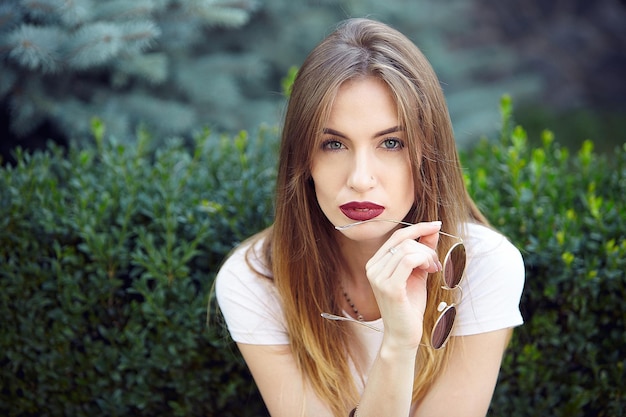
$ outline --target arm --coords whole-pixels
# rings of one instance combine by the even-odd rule
[[[442,410],[448,415],[469,416],[485,416],[494,391],[503,356],[513,331],[513,327],[523,323],[518,308],[525,278],[525,270],[523,260],[519,251],[503,237],[490,229],[477,225],[470,225],[470,237],[468,241],[472,255],[468,259],[466,284],[471,283],[464,291],[464,298],[458,309],[455,343],[448,345],[455,349],[451,354],[449,365],[443,370],[436,380],[432,389],[420,403],[414,416],[438,416],[437,407],[443,403],[449,405],[449,409]]]
[[[259,345],[237,344],[253,376],[271,416],[276,417],[306,416],[315,417],[332,417],[331,411],[317,397],[311,388],[305,385],[292,355],[289,345],[273,345],[269,346]],[[408,416],[411,399],[415,353],[408,350],[398,351],[382,347],[371,371],[360,407],[367,408],[368,414],[382,416]],[[350,410],[346,409],[345,416],[347,417]]]
[[[270,415],[274,417],[310,416],[323,417],[332,417],[331,412],[317,397],[311,388],[304,385],[302,375],[297,366],[289,345],[256,345],[237,343],[238,347],[247,365],[250,370]]]
[[[428,394],[419,405],[412,417],[461,416],[468,417],[485,416],[495,387],[503,353],[513,330],[505,329],[478,335],[460,337],[448,363]],[[272,417],[303,416],[330,417],[330,412],[309,387],[305,387],[288,345],[261,345],[237,344],[252,374]],[[408,410],[396,410],[399,414],[390,414],[394,404],[402,407],[410,404],[411,391],[401,387],[412,387],[415,353],[406,352],[406,356],[382,348],[371,370],[367,386],[360,403],[359,417],[366,415],[408,415]]]
[[[497,380],[503,355],[512,333],[512,329],[503,329],[491,332],[469,336],[457,337],[454,346],[449,362],[436,380],[432,388],[420,403],[413,417],[460,416],[467,417],[484,417],[487,412]]]

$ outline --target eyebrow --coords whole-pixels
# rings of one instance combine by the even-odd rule
[[[390,128],[389,128],[376,133],[373,137],[378,137],[397,132],[405,130],[400,126],[395,126]],[[328,128],[324,128],[323,131],[324,134],[329,134],[343,138],[347,140],[347,136],[335,130]]]

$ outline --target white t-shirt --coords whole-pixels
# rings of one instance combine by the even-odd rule
[[[524,264],[519,250],[500,234],[482,225],[467,224],[467,236],[464,241],[467,253],[465,276],[460,284],[462,288],[462,299],[457,307],[457,313],[452,336],[472,335],[521,325],[523,320],[519,307],[525,276]],[[261,277],[251,270],[245,258],[248,246],[243,246],[236,249],[223,265],[216,278],[216,296],[233,341],[248,344],[272,345],[289,344],[289,339],[283,317],[281,301],[271,280]],[[370,361],[374,360],[382,342],[382,333],[354,323],[344,323],[353,327],[356,336],[366,348]],[[257,269],[270,274],[259,259],[250,259]],[[383,330],[382,318],[367,323]]]

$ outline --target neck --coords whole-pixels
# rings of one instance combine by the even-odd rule
[[[380,314],[377,303],[366,275],[365,265],[380,246],[379,242],[371,245],[367,245],[360,242],[351,241],[347,239],[344,239],[339,242],[342,255],[344,261],[342,271],[339,278],[341,282],[342,289],[346,294],[350,301],[343,300],[344,310],[353,317],[358,319],[357,315],[354,310],[356,309],[365,321],[370,321],[379,318]]]

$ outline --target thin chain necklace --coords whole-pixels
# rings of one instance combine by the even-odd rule
[[[364,321],[363,317],[359,312],[355,305],[350,298],[348,294],[342,286],[341,288],[344,296],[347,302],[350,306],[355,314],[358,321]]]

